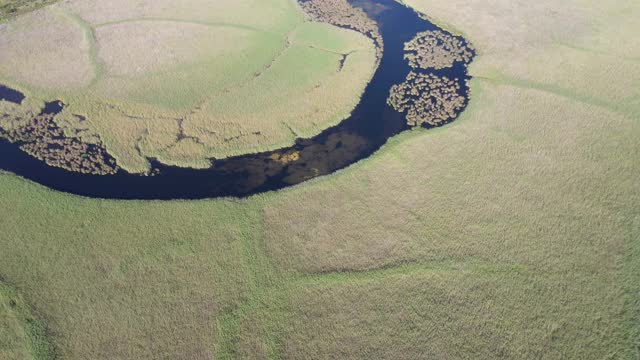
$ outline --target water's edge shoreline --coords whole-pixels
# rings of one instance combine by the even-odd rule
[[[94,175],[77,173],[50,166],[41,161],[31,157],[6,140],[0,139],[0,169],[10,172],[55,190],[92,198],[154,200],[199,199],[226,197],[243,197],[296,185],[316,177],[328,175],[368,157],[379,150],[392,136],[409,129],[404,116],[389,107],[385,102],[391,86],[400,83],[412,69],[406,64],[403,54],[403,45],[419,32],[429,30],[444,31],[427,20],[413,9],[394,0],[370,0],[371,7],[362,9],[379,24],[381,37],[385,43],[379,65],[361,97],[360,101],[349,117],[338,124],[309,139],[298,139],[294,146],[267,152],[243,155],[214,161],[211,169],[192,169],[164,165],[150,158],[154,170],[150,177],[119,171],[112,175]],[[467,64],[459,65],[432,73],[459,80],[466,100],[464,106],[469,105]],[[377,5],[384,11],[372,11]]]

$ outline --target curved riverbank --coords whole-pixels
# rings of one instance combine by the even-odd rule
[[[395,85],[402,83],[410,72],[415,71],[406,60],[404,44],[412,40],[420,32],[442,30],[424,19],[411,9],[392,0],[354,1],[377,23],[385,46],[378,69],[365,91],[359,104],[350,116],[339,124],[310,139],[299,139],[294,146],[270,152],[246,155],[213,161],[213,166],[208,169],[190,169],[168,166],[152,159],[153,170],[151,176],[141,176],[119,171],[112,175],[93,175],[76,173],[52,167],[25,154],[14,145],[0,140],[0,168],[60,191],[96,198],[129,199],[197,199],[232,196],[243,197],[294,185],[316,177],[332,173],[371,155],[391,137],[410,128],[404,116],[386,104],[390,89]],[[468,101],[467,68],[465,63],[456,63],[453,67],[437,70],[419,70],[423,73],[454,79],[458,82],[458,94],[464,97],[464,107]],[[448,123],[452,119],[438,123],[438,126]]]

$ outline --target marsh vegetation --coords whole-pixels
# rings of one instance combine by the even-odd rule
[[[338,26],[355,30],[373,39],[377,45],[378,58],[382,57],[382,52],[384,47],[383,39],[379,32],[378,25],[360,8],[353,7],[347,0],[302,0],[300,3],[305,12],[311,16],[314,20],[331,24]]]
[[[376,46],[372,40],[357,32],[325,23],[308,21],[303,11],[290,0],[269,0],[257,4],[250,0],[208,2],[193,0],[177,3],[164,0],[149,3],[142,1],[115,1],[97,4],[84,0],[72,0],[55,4],[38,11],[16,17],[0,29],[0,83],[23,92],[34,101],[63,100],[68,106],[52,120],[66,133],[82,132],[82,137],[99,139],[121,168],[134,173],[144,173],[150,170],[149,158],[173,165],[199,168],[208,167],[212,158],[222,158],[290,146],[299,137],[310,137],[346,118],[356,105],[376,66]]]
[[[475,50],[462,39],[440,30],[432,30],[418,33],[413,39],[404,45],[404,58],[414,70],[408,74],[404,82],[391,87],[387,102],[393,109],[406,115],[406,121],[409,126],[438,126],[456,119],[467,103],[469,94],[468,87],[468,79],[451,78],[433,71],[451,68],[458,62],[465,67],[471,62]]]
[[[0,136],[19,146],[24,151],[34,157],[43,161],[50,166],[61,168],[69,171],[87,174],[101,175],[114,174],[118,169],[114,159],[108,154],[98,138],[93,139],[92,143],[85,142],[80,135],[72,136],[66,134],[54,121],[54,114],[10,111],[5,107],[4,111],[0,111]]]
[[[399,112],[406,113],[406,117],[407,123],[411,126],[420,126],[424,124],[436,126],[455,119],[466,104],[466,97],[460,94],[461,87],[458,79],[452,80],[444,76],[440,77],[432,74],[426,74],[411,72],[403,83],[393,86],[390,91],[390,95],[387,101],[389,105]]]
[[[58,167],[70,171],[88,174],[101,175],[114,174],[118,169],[114,160],[106,151],[101,143],[93,144],[84,142],[77,137],[66,136],[53,120],[53,115],[37,115],[30,120],[26,126],[13,129],[5,134],[10,141],[20,143],[20,148],[30,155],[43,161],[50,166]]]
[[[451,67],[457,62],[461,62],[465,64],[469,64],[473,57],[473,50],[468,43],[461,39],[452,35],[438,30],[433,31],[427,31],[417,34],[415,38],[405,44],[405,59],[409,61],[409,65],[414,68],[429,69],[433,69],[437,70]]]

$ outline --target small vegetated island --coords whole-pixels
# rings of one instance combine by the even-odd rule
[[[308,16],[294,0],[256,0],[112,1],[71,0],[50,5],[0,24],[0,83],[23,92],[27,96],[20,104],[0,100],[0,124],[5,138],[25,142],[22,149],[52,165],[87,173],[106,174],[115,172],[118,167],[133,173],[146,173],[150,168],[149,157],[170,165],[200,168],[211,167],[210,158],[221,158],[290,146],[296,138],[313,136],[346,118],[354,108],[375,69],[380,47],[358,30],[375,35],[375,23],[343,1],[336,2],[347,8],[349,19],[356,19],[351,30],[346,28],[345,13],[337,7],[333,14],[323,13],[328,7],[314,5],[321,2],[302,3],[310,11]],[[66,105],[60,114],[42,113],[45,102],[60,99]]]
[[[445,76],[438,76],[431,73],[420,73],[412,71],[407,76],[406,81],[391,88],[391,92],[387,103],[400,112],[406,112],[407,122],[410,126],[430,125],[437,126],[456,118],[461,111],[466,105],[467,97],[460,93],[463,89],[458,78],[450,79]],[[462,63],[466,65],[472,61],[474,51],[469,45],[457,38],[441,31],[426,31],[420,33],[404,46],[406,53],[405,58],[413,69],[432,70],[439,70],[453,67],[455,63]],[[466,96],[469,90],[465,90]],[[463,88],[468,89],[468,85]]]

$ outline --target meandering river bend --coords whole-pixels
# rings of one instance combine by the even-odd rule
[[[293,147],[263,153],[243,155],[222,160],[213,160],[211,169],[192,169],[164,165],[152,159],[153,175],[149,176],[131,174],[121,170],[112,175],[88,175],[49,166],[43,162],[26,154],[17,145],[0,139],[0,169],[11,172],[55,190],[94,198],[163,200],[178,199],[200,199],[222,197],[244,197],[259,193],[280,189],[340,170],[373,154],[392,136],[409,129],[405,117],[386,104],[391,86],[403,82],[412,69],[404,58],[404,44],[414,38],[417,33],[430,30],[443,30],[421,17],[411,9],[393,0],[351,0],[352,5],[362,8],[377,23],[384,42],[384,51],[378,68],[365,90],[360,102],[349,117],[337,125],[310,139],[299,139]],[[434,71],[421,71],[458,80],[460,84],[460,94],[467,98],[468,91],[467,82],[469,78],[465,64],[457,63],[451,68]],[[19,99],[20,95],[1,87],[8,98]]]

